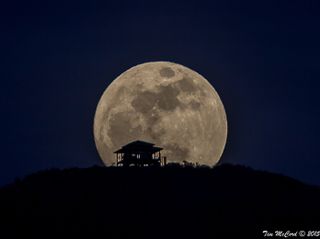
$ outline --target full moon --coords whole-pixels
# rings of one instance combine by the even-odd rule
[[[97,106],[94,121],[94,139],[99,154],[105,165],[110,165],[115,162],[114,151],[135,140],[141,140],[153,143],[157,146],[164,148],[162,154],[166,157],[168,162],[180,162],[185,161],[213,166],[220,160],[226,143],[227,135],[227,120],[225,110],[220,97],[212,86],[203,76],[188,68],[179,64],[168,62],[149,62],[132,67],[116,78],[105,90]]]

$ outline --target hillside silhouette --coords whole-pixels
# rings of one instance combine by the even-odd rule
[[[320,220],[320,189],[314,186],[310,186],[285,176],[254,170],[243,166],[221,165],[213,168],[199,167],[183,167],[176,165],[170,165],[164,168],[139,168],[95,167],[83,169],[50,170],[36,173],[5,187],[0,190],[0,234],[8,233],[13,237],[28,238],[27,236],[47,238],[81,237],[94,238],[229,238],[232,236],[252,236],[256,238],[263,237],[262,230],[319,230]]]

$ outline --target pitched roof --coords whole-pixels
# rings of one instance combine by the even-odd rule
[[[153,146],[156,144],[138,140],[127,144],[123,146],[118,150],[113,153],[122,153],[139,152],[151,152],[151,153],[159,151],[163,149],[163,148]]]

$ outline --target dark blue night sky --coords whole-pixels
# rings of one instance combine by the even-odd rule
[[[95,108],[102,93],[111,81],[129,67],[145,62],[162,60],[177,62],[197,71],[208,79],[219,93],[225,106],[229,123],[228,143],[221,162],[239,164],[291,176],[309,183],[320,184],[319,131],[320,43],[320,1],[224,1],[190,1],[120,1],[99,3],[92,1],[13,1],[0,5],[1,31],[1,95],[1,141],[0,186],[17,178],[40,170],[52,168],[83,167],[102,165],[95,148],[92,129]]]

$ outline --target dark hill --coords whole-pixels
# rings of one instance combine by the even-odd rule
[[[75,237],[82,236],[104,238],[213,238],[217,235],[221,238],[230,238],[230,235],[263,237],[262,230],[319,230],[320,220],[320,192],[319,188],[307,185],[284,176],[254,170],[240,166],[222,165],[214,168],[181,168],[177,167],[157,168],[106,168],[96,167],[85,169],[51,170],[34,174],[14,183],[0,190],[0,207],[1,233],[10,233],[13,238],[23,235],[23,239],[29,236],[47,238]]]

